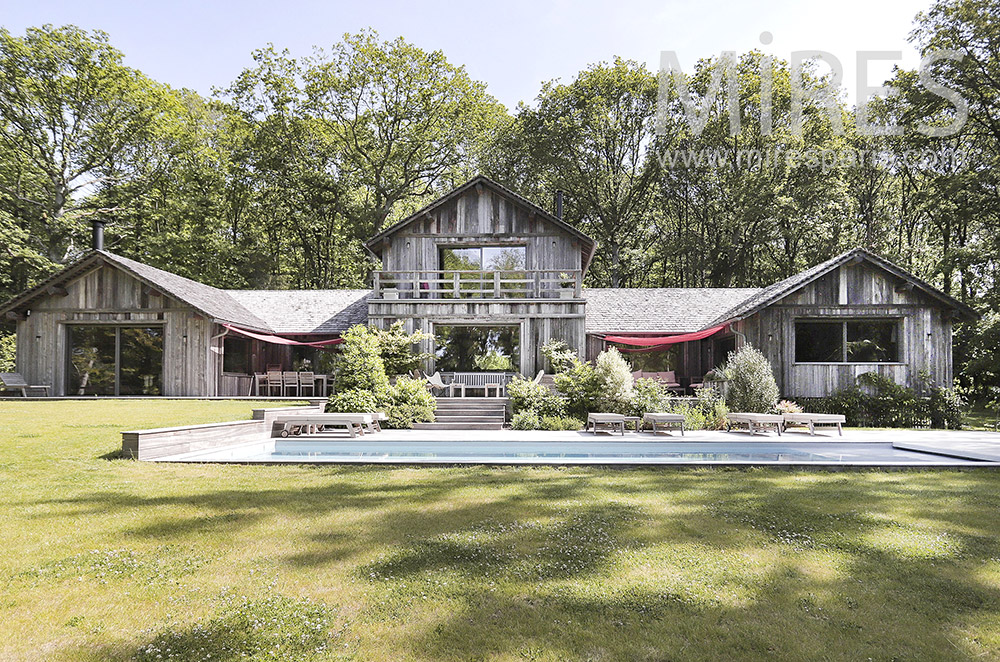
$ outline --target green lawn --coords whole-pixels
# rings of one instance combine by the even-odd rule
[[[371,660],[935,660],[1000,658],[1000,473],[989,471],[839,472],[544,468],[407,468],[157,465],[113,458],[120,430],[247,417],[251,403],[174,401],[0,403],[0,660],[332,659]]]

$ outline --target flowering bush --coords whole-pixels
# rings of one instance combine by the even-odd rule
[[[726,397],[726,403],[730,410],[738,412],[772,413],[775,409],[780,394],[768,359],[758,349],[746,344],[740,350],[730,353],[727,364],[727,371],[731,374]]]
[[[433,422],[436,403],[434,397],[429,393],[423,380],[417,380],[404,376],[400,376],[389,390],[385,411],[387,418],[385,425],[390,428],[412,428],[415,422]]]
[[[511,403],[511,407],[514,414],[529,410],[534,411],[540,416],[555,416],[560,417],[566,415],[566,399],[553,392],[547,387],[526,379],[515,377],[507,386],[507,393]]]
[[[526,410],[514,414],[511,423],[512,428],[516,430],[534,430],[539,428],[540,424],[540,420],[538,414],[532,410]]]

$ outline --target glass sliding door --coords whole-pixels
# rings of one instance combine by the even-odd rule
[[[163,327],[144,327],[101,325],[86,326],[70,325],[68,329],[69,349],[68,384],[67,394],[75,395],[162,395],[163,353]]]
[[[120,327],[119,395],[162,395],[163,331],[161,327]]]
[[[68,395],[115,395],[116,375],[116,326],[69,326],[70,346],[70,362]]]
[[[435,369],[446,372],[515,371],[520,370],[520,326],[483,326],[435,325],[434,332],[436,339],[436,356]]]

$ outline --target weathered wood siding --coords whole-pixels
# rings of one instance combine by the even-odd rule
[[[388,236],[382,248],[383,270],[388,271],[438,270],[445,268],[440,263],[440,249],[455,246],[525,246],[525,270],[579,270],[582,266],[582,245],[578,238],[489,187],[471,190],[439,206],[430,214]],[[407,329],[432,332],[434,325],[469,324],[520,325],[521,373],[532,376],[545,365],[540,348],[550,338],[562,339],[582,352],[584,345],[584,300],[548,298],[540,299],[509,299],[429,299],[369,300],[369,324],[384,328],[397,319],[405,320]],[[434,348],[429,345],[422,350],[432,352]]]
[[[163,395],[215,395],[218,376],[221,372],[221,340],[211,338],[217,332],[216,325],[189,307],[170,298],[148,290],[141,281],[116,268],[104,264],[65,285],[66,296],[50,295],[38,300],[31,308],[27,319],[17,322],[17,367],[31,384],[51,384],[53,395],[66,395],[68,347],[68,324],[131,324],[163,327]]]
[[[876,372],[904,385],[916,386],[919,373],[926,370],[934,384],[945,386],[952,382],[952,323],[948,312],[935,300],[916,289],[896,289],[900,282],[896,277],[867,262],[854,265],[845,265],[781,300],[742,322],[737,329],[745,333],[749,342],[762,350],[772,363],[779,388],[786,397],[817,397],[853,385],[857,376],[867,372]],[[795,320],[818,318],[833,321],[872,318],[899,319],[900,327],[897,363],[795,363]]]
[[[582,250],[580,240],[510,199],[487,187],[482,187],[479,191],[472,189],[434,209],[432,213],[402,228],[386,238],[382,253],[383,269],[387,271],[436,270],[445,268],[440,264],[439,249],[451,246],[476,245],[525,245],[525,270],[581,270]]]

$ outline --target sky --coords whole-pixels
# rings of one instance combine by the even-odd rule
[[[130,66],[161,82],[207,94],[230,83],[244,69],[253,65],[251,52],[270,43],[299,57],[310,54],[314,46],[331,46],[345,33],[372,27],[386,40],[399,36],[427,50],[442,50],[451,63],[465,66],[472,77],[487,83],[489,92],[513,111],[519,101],[532,102],[543,82],[558,78],[567,83],[586,66],[618,56],[646,63],[652,71],[658,69],[662,51],[675,51],[685,71],[690,72],[697,59],[719,55],[724,50],[743,52],[756,48],[786,60],[796,50],[823,50],[842,61],[847,98],[854,101],[858,50],[901,51],[901,60],[870,63],[867,83],[874,87],[888,76],[894,64],[914,69],[920,62],[914,46],[907,41],[915,14],[928,8],[931,0],[871,0],[739,2],[735,1],[695,2],[620,0],[613,2],[554,0],[460,3],[437,0],[345,2],[311,0],[177,1],[112,0],[106,1],[1,0],[0,25],[18,35],[28,26],[73,24],[107,32]],[[760,43],[764,31],[774,36],[769,45]]]

